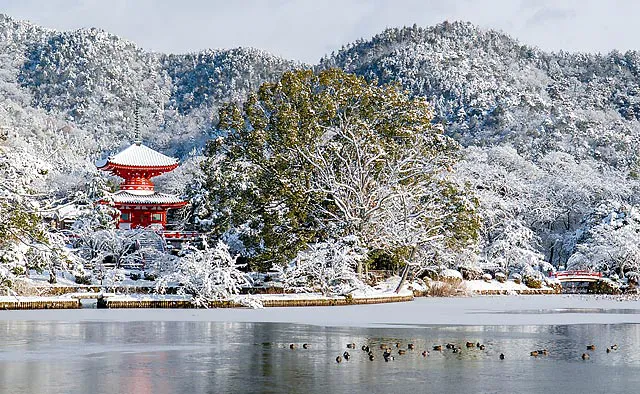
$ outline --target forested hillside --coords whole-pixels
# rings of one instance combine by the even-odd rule
[[[452,176],[457,183],[471,189],[478,201],[482,224],[477,249],[463,264],[507,267],[540,266],[542,262],[635,272],[640,265],[640,220],[636,212],[638,184],[638,150],[640,146],[640,53],[636,52],[601,54],[550,53],[527,46],[504,34],[458,22],[432,26],[389,29],[372,38],[350,44],[320,60],[316,70],[336,67],[380,84],[398,83],[414,97],[423,96],[434,108],[432,124],[464,146]],[[286,70],[310,67],[254,49],[211,50],[183,55],[148,53],[130,42],[98,29],[58,32],[0,15],[0,169],[2,178],[1,233],[22,219],[8,214],[16,205],[26,212],[95,197],[106,185],[106,179],[96,173],[92,161],[133,141],[134,107],[140,107],[141,137],[153,148],[187,161],[186,169],[165,182],[172,191],[186,193],[185,185],[190,185],[190,195],[201,200],[209,191],[197,178],[200,150],[210,137],[217,135],[218,110],[225,102],[242,102],[263,83],[278,81]],[[200,211],[202,224],[213,218],[210,209]],[[38,237],[33,228],[24,228],[25,233]],[[11,249],[0,241],[0,250]]]

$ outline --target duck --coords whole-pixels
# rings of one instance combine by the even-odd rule
[[[541,349],[543,350],[538,350],[538,353],[543,355],[546,356],[548,355],[548,350],[546,349]]]
[[[341,356],[337,356],[336,358],[336,362],[339,363],[343,362],[342,361],[342,357]]]
[[[434,347],[433,345],[433,350],[436,351],[442,351],[442,345],[435,345]]]
[[[618,344],[615,344],[610,347],[612,351],[613,350],[618,350]]]
[[[585,353],[583,353],[581,357],[582,357],[583,360],[588,360],[590,358],[589,354]]]
[[[396,348],[399,348],[400,347],[400,343],[398,342],[396,342],[395,345]]]
[[[383,354],[383,358],[384,357],[386,358],[391,356],[391,354],[389,350],[387,348]]]
[[[534,357],[538,357],[539,354],[538,351],[532,351],[531,353],[530,351],[530,356]]]
[[[448,343],[445,345],[447,349],[454,349],[456,345],[451,343]]]
[[[592,351],[596,349],[596,346],[592,344],[591,345],[587,345],[587,350],[592,350]]]
[[[379,348],[383,350],[387,348],[387,345],[383,343],[381,344],[380,344]]]
[[[453,353],[458,353],[460,352],[460,348],[454,347],[452,350]]]
[[[351,349],[355,349],[356,346],[355,343],[349,343],[351,344],[347,344],[347,348]]]
[[[368,345],[363,345],[361,348],[363,351],[368,352],[370,351],[370,349]]]
[[[296,349],[297,346],[296,345],[292,343],[292,344],[289,345],[289,348],[293,350]]]
[[[303,349],[308,349],[309,347],[310,346],[306,343],[305,343],[302,345]]]
[[[409,350],[413,350],[415,349],[415,345],[413,343],[409,343],[407,346],[407,347]]]
[[[427,357],[429,354],[429,352],[425,350],[426,351],[424,351],[421,353],[423,357]]]
[[[485,350],[485,345],[483,344],[482,343],[479,347],[480,350]]]
[[[504,360],[505,358],[505,356],[502,352],[499,357],[501,359],[499,360]]]
[[[351,356],[349,352],[345,351],[343,354],[344,359],[347,361],[349,361],[349,360]]]
[[[469,348],[477,346],[472,342],[466,342],[466,347]]]
[[[406,350],[402,349],[399,349],[398,352],[399,355],[404,355],[406,354]]]
[[[385,361],[386,362],[393,361],[395,359],[394,356],[389,355],[389,356],[384,357]]]
[[[476,347],[480,347],[481,345],[478,341],[476,344]]]
[[[375,357],[373,354],[369,354],[369,359],[370,361],[374,361]]]
[[[611,351],[610,347],[609,349],[608,347],[606,350],[606,353],[610,353]]]

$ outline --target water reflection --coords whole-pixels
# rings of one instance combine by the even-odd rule
[[[83,322],[1,321],[0,326],[0,393],[157,393],[192,392],[196,393],[277,392],[331,393],[336,392],[366,393],[385,392],[565,392],[570,393],[631,392],[640,381],[640,356],[635,350],[640,340],[640,325],[472,326],[395,328],[349,328],[267,323],[159,322]],[[378,345],[397,343],[405,348],[410,341],[417,348],[389,363],[384,362]],[[455,342],[463,347],[460,353],[431,351],[433,345]],[[334,360],[352,341],[357,344],[350,361],[337,364]],[[372,362],[359,347],[366,342],[377,355]],[[597,346],[588,361],[581,360],[580,356],[592,342]],[[465,341],[480,342],[487,346],[486,350],[464,348]],[[289,343],[310,343],[310,349],[289,350]],[[530,357],[529,351],[548,348],[548,356]],[[616,342],[621,350],[606,353],[605,348]],[[420,355],[425,348],[431,352],[426,358]],[[498,359],[501,352],[507,356],[505,360]]]

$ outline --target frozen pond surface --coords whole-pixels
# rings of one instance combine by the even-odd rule
[[[444,392],[515,393],[636,393],[640,378],[640,324],[640,308],[639,303],[579,297],[485,297],[458,299],[421,299],[411,303],[329,308],[273,308],[262,310],[140,310],[0,311],[0,393],[239,393],[243,392],[358,393]],[[382,359],[379,343],[396,344],[415,343],[416,349],[387,363]],[[357,346],[350,361],[337,364],[334,359],[353,341]],[[461,353],[431,351],[434,344],[457,343],[463,347]],[[375,351],[376,359],[372,362],[359,347],[366,342]],[[464,347],[466,340],[486,344],[485,350]],[[289,343],[310,343],[310,349],[289,350]],[[530,357],[530,350],[549,349],[548,356]],[[605,349],[616,342],[618,350],[606,353]],[[586,351],[587,344],[596,344],[596,351]],[[590,360],[581,360],[581,353],[590,353]],[[430,349],[430,355],[424,359],[420,352]],[[505,360],[499,360],[499,353],[505,353]]]

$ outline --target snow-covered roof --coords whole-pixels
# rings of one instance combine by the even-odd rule
[[[177,164],[178,160],[158,152],[140,143],[135,143],[117,154],[109,157],[105,160],[100,160],[96,162],[96,166],[100,168],[105,166],[109,163],[126,166],[151,167],[158,167],[171,166]]]
[[[183,203],[183,200],[176,196],[162,193],[155,193],[148,195],[143,195],[133,194],[125,190],[121,190],[114,193],[110,195],[115,203],[126,204],[172,204]]]

